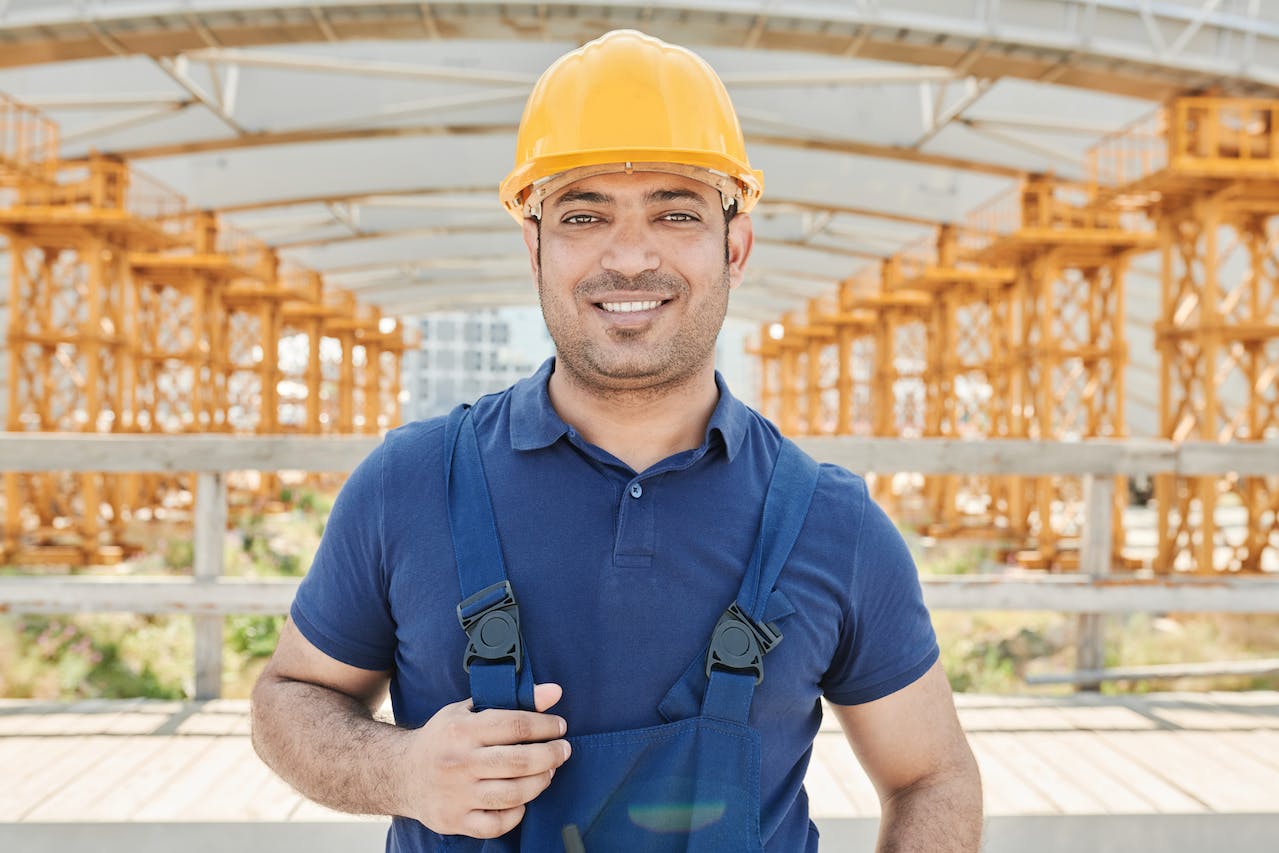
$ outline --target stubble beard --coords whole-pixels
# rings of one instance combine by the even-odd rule
[[[683,324],[671,338],[646,344],[640,340],[652,330],[647,328],[615,329],[608,334],[611,342],[634,346],[634,352],[621,353],[607,342],[601,344],[584,332],[575,306],[592,302],[592,295],[617,290],[674,294],[678,301],[690,300],[690,287],[681,277],[648,272],[631,279],[611,272],[583,280],[574,289],[567,308],[547,291],[539,264],[537,283],[542,314],[557,351],[556,370],[563,369],[574,384],[602,397],[639,401],[662,396],[695,380],[714,361],[715,343],[726,314],[729,290],[728,269],[726,264],[718,287],[684,317]]]

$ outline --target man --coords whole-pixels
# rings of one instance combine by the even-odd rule
[[[715,73],[694,54],[632,31],[619,30],[559,59],[535,86],[521,124],[516,168],[502,185],[503,202],[521,223],[545,319],[558,353],[536,375],[451,416],[398,428],[352,475],[334,508],[313,567],[301,586],[278,648],[253,693],[254,744],[264,760],[308,797],[344,811],[393,815],[390,850],[816,850],[802,784],[825,696],[882,799],[881,851],[975,851],[981,834],[981,782],[956,716],[913,564],[898,534],[854,474],[806,460],[766,420],[733,399],[713,368],[715,339],[753,246],[749,210],[762,192],[762,176],[749,167],[732,105]],[[373,719],[389,685],[397,724]]]

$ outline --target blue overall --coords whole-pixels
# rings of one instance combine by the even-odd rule
[[[763,853],[760,832],[760,737],[747,723],[754,690],[763,677],[763,656],[782,639],[774,627],[762,620],[772,611],[775,583],[805,520],[817,481],[818,465],[789,441],[783,440],[767,493],[758,536],[738,594],[716,624],[705,650],[689,666],[658,707],[667,723],[646,728],[571,737],[572,757],[556,771],[552,784],[528,805],[521,825],[498,840],[448,838],[444,849],[493,853],[512,851],[669,851]],[[446,427],[448,515],[463,599],[456,611],[469,640],[463,663],[469,671],[473,708],[533,709],[533,667],[519,629],[519,604],[507,578],[472,419],[464,405],[451,412]],[[630,650],[617,650],[623,660]]]

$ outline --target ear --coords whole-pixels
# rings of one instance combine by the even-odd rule
[[[730,289],[734,289],[742,283],[746,264],[753,247],[753,226],[749,214],[741,213],[733,217],[728,224],[727,244],[728,252],[728,269]]]
[[[530,217],[524,219],[522,223],[522,235],[529,254],[530,267],[533,274],[535,284],[539,279],[540,274],[539,263],[539,245],[540,241],[539,234],[539,221]]]

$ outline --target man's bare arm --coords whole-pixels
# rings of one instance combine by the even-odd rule
[[[879,700],[856,706],[831,706],[860,762],[880,795],[882,820],[877,850],[881,853],[973,853],[980,849],[982,822],[982,790],[978,768],[956,715],[949,685],[939,663],[913,684]]]
[[[469,700],[444,707],[420,729],[406,730],[373,717],[386,694],[388,674],[354,668],[326,656],[305,639],[291,622],[286,622],[277,650],[255,686],[252,699],[253,744],[263,761],[307,797],[332,808],[354,813],[399,815],[414,818],[436,832],[488,838],[506,833],[523,819],[524,805],[548,785],[554,771],[569,755],[562,719],[551,714],[516,711],[471,712]],[[537,707],[543,712],[558,700],[561,692],[556,685],[539,685],[536,692]]]

